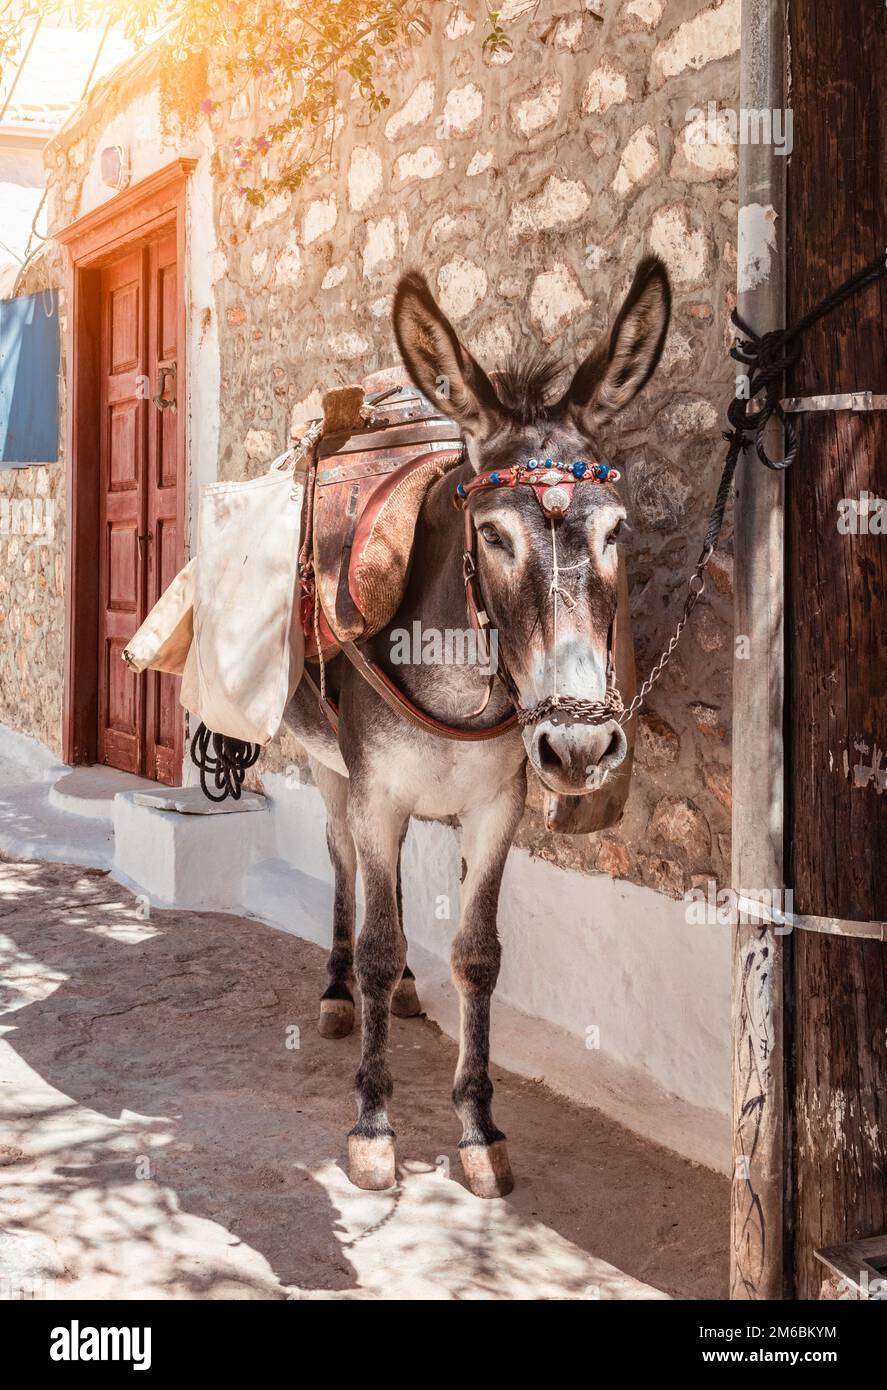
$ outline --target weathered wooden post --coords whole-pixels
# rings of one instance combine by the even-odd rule
[[[786,710],[789,873],[797,912],[820,919],[820,930],[798,930],[793,937],[791,1052],[794,1290],[798,1298],[817,1297],[824,1273],[815,1249],[887,1232],[887,944],[859,936],[887,913],[887,524],[878,524],[875,500],[887,498],[887,410],[858,408],[841,401],[793,416],[801,434],[801,455],[787,482]],[[887,12],[882,4],[835,5],[832,0],[805,0],[788,6],[795,139],[787,184],[787,305],[789,322],[887,247],[884,185],[887,118]],[[793,397],[887,390],[887,288],[884,280],[860,293],[806,334],[803,356],[788,384]]]
[[[735,496],[735,603],[732,883],[739,894],[783,889],[783,479],[764,469],[748,451],[737,469]],[[733,1165],[731,1219],[731,1298],[760,1299],[783,1297],[784,1138],[783,972],[790,941],[769,926],[739,925],[733,934]],[[759,332],[783,326],[783,256],[785,159],[766,143],[740,145],[738,268],[738,311]],[[742,0],[740,104],[744,110],[781,110],[785,104],[785,34],[783,0]],[[778,452],[779,437],[769,447]]]

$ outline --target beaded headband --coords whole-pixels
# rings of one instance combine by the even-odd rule
[[[572,500],[573,490],[577,482],[609,483],[619,481],[620,473],[606,464],[578,459],[569,465],[550,459],[540,460],[532,458],[524,464],[478,474],[467,482],[457,484],[455,504],[464,508],[473,492],[490,487],[512,487],[523,484],[531,486],[544,513],[552,519],[561,519],[566,513]]]

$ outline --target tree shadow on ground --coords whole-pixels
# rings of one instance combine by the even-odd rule
[[[457,1184],[434,1180],[447,1167],[461,1180],[456,1154],[458,1125],[449,1100],[456,1047],[426,1020],[392,1020],[393,1107],[400,1163],[426,1176],[386,1194],[359,1194],[339,1170],[354,1112],[352,1090],[360,1037],[328,1043],[316,1034],[317,1002],[323,979],[323,951],[254,921],[217,914],[147,911],[104,874],[59,865],[0,863],[0,936],[8,938],[2,969],[5,1039],[21,1063],[12,1088],[19,1098],[6,1114],[8,1225],[54,1239],[64,1258],[55,1278],[125,1297],[360,1297],[413,1287],[420,1297],[512,1297],[538,1266],[541,1297],[581,1297],[590,1280],[583,1251],[680,1298],[726,1296],[727,1181],[641,1141],[595,1112],[566,1102],[535,1083],[497,1072],[497,1118],[509,1135],[518,1186],[506,1202],[481,1203]],[[561,1284],[552,1274],[552,1248],[562,1268]]]

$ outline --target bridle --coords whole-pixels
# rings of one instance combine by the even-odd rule
[[[554,606],[555,647],[553,692],[531,707],[522,706],[516,684],[504,665],[498,661],[496,672],[515,708],[515,721],[522,727],[556,715],[565,716],[576,722],[594,724],[617,720],[626,712],[617,686],[614,654],[616,621],[615,616],[608,629],[606,667],[606,688],[603,700],[594,701],[559,693],[557,686],[556,639],[559,601],[566,601],[571,608],[575,601],[560,584],[561,569],[558,563],[555,524],[568,512],[576,485],[592,483],[603,484],[619,481],[620,474],[603,463],[576,460],[568,465],[548,459],[540,461],[532,457],[527,463],[481,473],[456,488],[455,503],[464,513],[463,573],[469,619],[486,651],[486,630],[490,624],[485,604],[478,602],[477,532],[470,513],[470,500],[481,490],[529,486],[549,522],[552,544],[552,582],[549,590]],[[492,689],[492,676],[487,701]]]

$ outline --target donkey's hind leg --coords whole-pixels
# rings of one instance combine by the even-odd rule
[[[406,945],[397,909],[397,868],[400,843],[407,817],[381,795],[356,796],[352,785],[349,800],[349,820],[356,845],[365,895],[365,913],[356,951],[356,964],[362,1004],[362,1055],[356,1079],[359,1118],[349,1135],[349,1177],[356,1186],[371,1190],[384,1190],[395,1183],[395,1136],[388,1118],[388,1105],[394,1087],[388,1061],[389,1016],[394,991],[403,974],[406,958]]]
[[[414,975],[408,964],[405,963],[402,975],[395,988],[391,1004],[391,1013],[402,1018],[417,1017],[422,1011],[417,991]],[[398,860],[396,888],[398,914],[401,931],[404,936],[401,866],[402,839]]]
[[[489,1076],[489,1034],[491,997],[498,977],[501,954],[496,921],[501,880],[510,844],[523,810],[525,795],[524,771],[494,802],[462,816],[462,850],[465,867],[459,930],[452,944],[452,973],[460,995],[460,1050],[452,1097],[464,1130],[458,1149],[469,1189],[480,1198],[504,1196],[514,1188],[504,1134],[494,1125],[491,1109],[493,1086]]]
[[[415,978],[409,966],[405,965],[403,974],[395,989],[392,999],[391,1011],[396,1017],[407,1018],[417,1017],[423,1013],[422,1006],[418,996]]]
[[[327,843],[334,874],[334,891],[333,942],[327,966],[328,984],[320,1000],[319,1031],[324,1038],[341,1038],[351,1033],[354,1026],[354,958],[356,851],[347,820],[348,779],[312,759],[310,765],[315,782],[323,797],[327,813]]]

